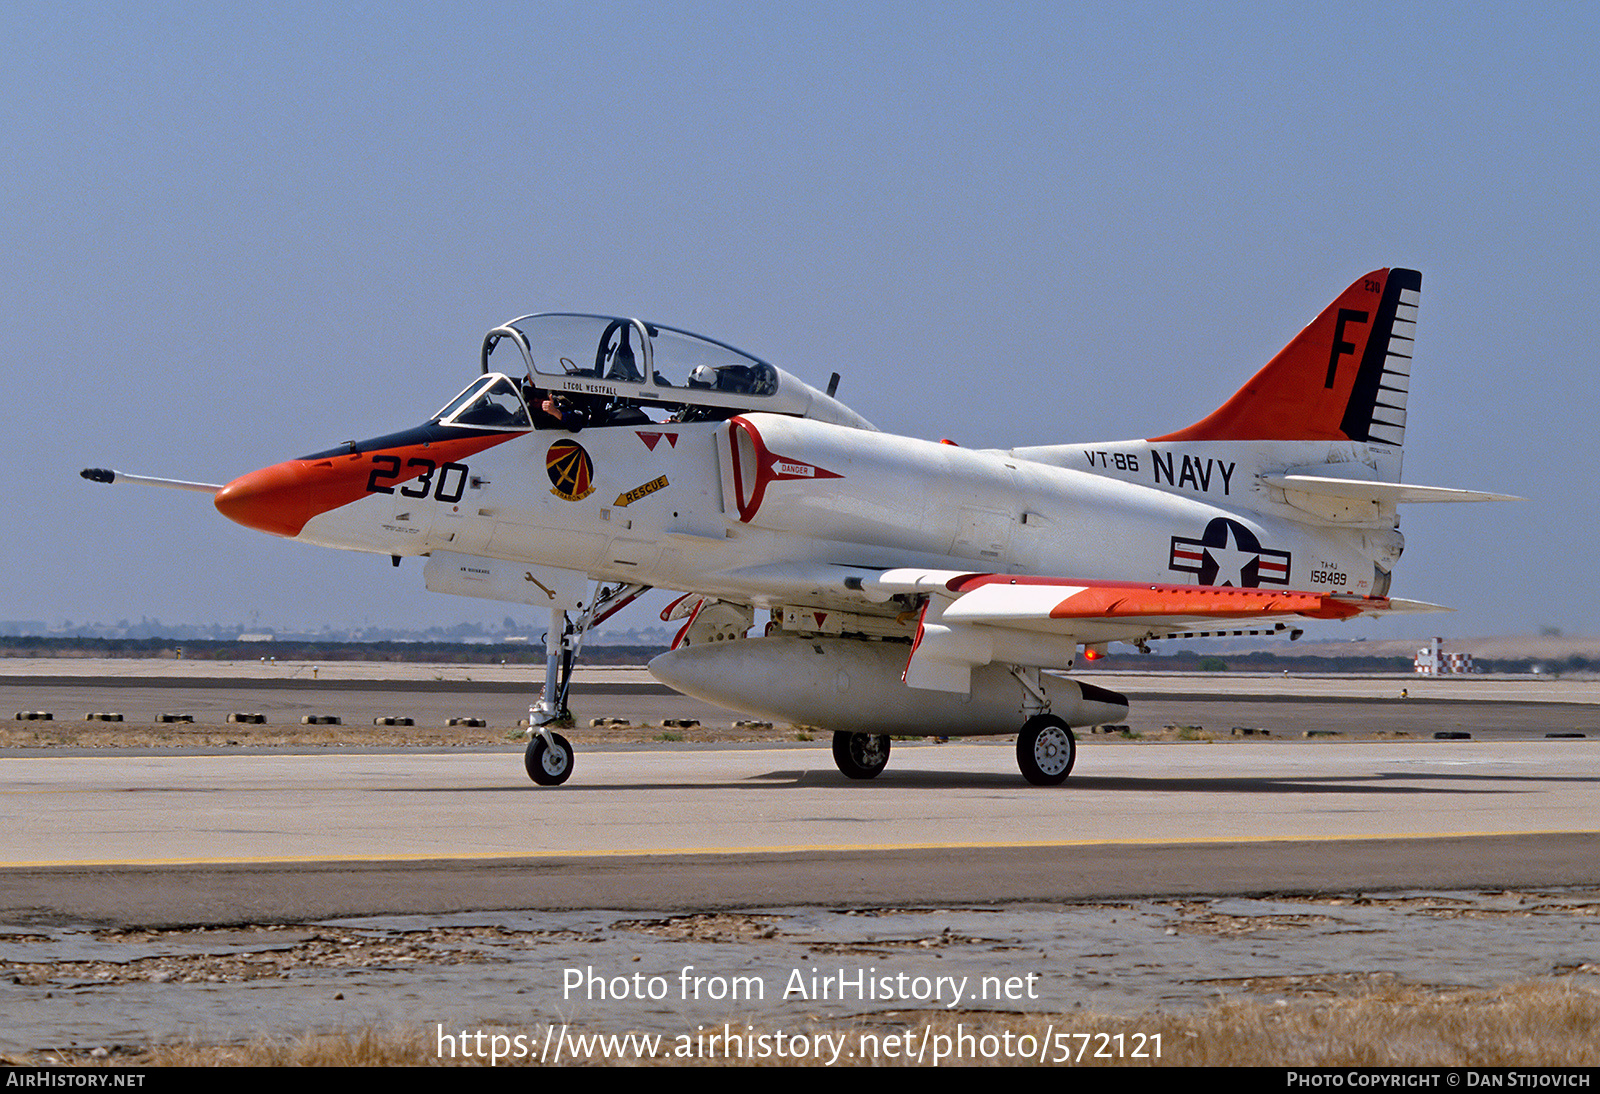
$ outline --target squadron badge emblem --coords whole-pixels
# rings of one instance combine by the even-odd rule
[[[552,484],[552,493],[565,500],[576,501],[584,499],[594,491],[592,460],[581,445],[568,439],[554,442],[547,451],[546,464],[547,474]]]

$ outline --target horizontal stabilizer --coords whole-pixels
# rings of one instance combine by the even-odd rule
[[[1286,475],[1263,475],[1260,480],[1267,485],[1307,494],[1358,500],[1368,500],[1381,504],[1504,501],[1524,500],[1515,496],[1457,489],[1306,475],[1290,474]]]
[[[1384,613],[1406,613],[1417,614],[1454,612],[1455,609],[1445,606],[1426,602],[1393,598],[1389,598],[1385,600]],[[1351,598],[1353,602],[1359,603],[1363,598]]]

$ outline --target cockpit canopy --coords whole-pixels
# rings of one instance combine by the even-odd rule
[[[475,381],[434,417],[443,424],[491,429],[527,430],[533,427],[529,414],[517,384],[504,375],[489,375]]]
[[[724,419],[741,412],[762,411],[808,417],[857,428],[873,429],[870,423],[838,401],[779,368],[725,344],[674,328],[622,317],[547,313],[521,317],[489,331],[484,340],[481,360],[484,377],[440,413],[441,422],[490,428],[531,428],[515,384],[507,377],[525,377],[530,402],[547,392],[591,407],[591,424],[630,424],[670,417],[680,422]]]

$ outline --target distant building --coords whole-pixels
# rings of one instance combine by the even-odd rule
[[[1414,660],[1414,671],[1419,674],[1435,675],[1477,673],[1473,657],[1470,653],[1457,653],[1447,652],[1443,649],[1442,638],[1434,637],[1428,646],[1420,648]]]

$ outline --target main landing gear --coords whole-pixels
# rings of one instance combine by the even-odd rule
[[[1065,781],[1075,763],[1076,741],[1070,727],[1061,719],[1049,714],[1041,714],[1031,717],[1024,725],[1017,740],[1017,759],[1020,770],[1028,783],[1041,786],[1058,785]]]
[[[574,764],[574,750],[568,741],[553,730],[553,726],[572,722],[567,700],[572,671],[585,633],[648,590],[649,586],[638,584],[598,586],[588,605],[573,622],[564,609],[552,608],[550,615],[550,626],[546,636],[547,652],[546,678],[543,690],[537,702],[529,708],[529,743],[525,756],[525,768],[530,778],[539,785],[561,785],[570,777]]]
[[[841,772],[849,778],[860,780],[872,779],[882,772],[888,761],[891,745],[888,735],[873,735],[861,733],[836,732],[833,736],[832,746],[835,762]]]
[[[1017,744],[1018,765],[1025,779],[1033,785],[1046,786],[1060,785],[1068,777],[1075,763],[1076,739],[1067,723],[1054,715],[1040,714],[1029,718],[1020,731]],[[835,732],[832,741],[833,756],[838,769],[848,778],[862,780],[873,779],[884,770],[889,758],[891,744],[888,736],[859,733]]]
[[[1017,747],[1018,765],[1025,779],[1031,784],[1041,786],[1061,785],[1070,773],[1075,762],[1076,740],[1066,721],[1050,713],[1050,698],[1042,687],[1040,669],[1012,665],[1008,670],[1024,689],[1023,710],[1029,716],[1019,732]]]
[[[1076,739],[1066,720],[1050,713],[1050,701],[1041,684],[1039,669],[1012,666],[1009,670],[1023,688],[1023,710],[1027,717],[1018,734],[1017,761],[1023,777],[1031,784],[1039,786],[1061,785],[1072,771],[1076,756]],[[865,780],[874,778],[883,771],[889,759],[891,743],[887,735],[840,731],[833,734],[832,751],[837,768],[850,779]]]

